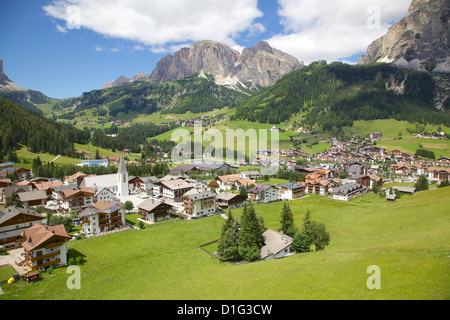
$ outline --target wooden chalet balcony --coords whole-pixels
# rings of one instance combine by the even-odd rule
[[[64,245],[64,242],[59,242],[51,244],[50,244],[45,247],[47,249],[49,249],[57,247]]]
[[[59,259],[56,259],[52,261],[45,263],[34,266],[37,268],[46,268],[59,263],[62,261],[58,258]]]
[[[28,259],[32,261],[34,261],[43,260],[60,254],[60,252],[59,250],[48,254],[39,256],[35,256],[27,255]]]

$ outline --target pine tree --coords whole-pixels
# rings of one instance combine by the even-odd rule
[[[311,215],[309,209],[308,209],[303,221],[303,231],[302,233],[306,235],[311,239]]]
[[[281,213],[281,218],[280,222],[281,226],[280,231],[288,235],[292,235],[295,234],[295,225],[293,215],[291,210],[289,204],[285,202]]]
[[[217,251],[221,260],[226,261],[235,261],[239,260],[239,254],[238,250],[237,241],[234,228],[235,224],[234,218],[232,216],[231,209],[228,213],[228,218],[222,228],[221,236],[218,243],[218,247]]]
[[[246,204],[241,219],[241,229],[239,235],[239,244],[238,246],[239,254],[244,260],[249,261],[253,261],[259,259],[260,250],[262,246],[262,232],[263,228],[253,206],[252,205],[249,209]]]

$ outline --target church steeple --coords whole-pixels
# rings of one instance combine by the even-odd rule
[[[117,196],[120,199],[129,195],[128,188],[128,174],[124,158],[122,152],[121,156],[118,169],[117,176],[118,187]]]

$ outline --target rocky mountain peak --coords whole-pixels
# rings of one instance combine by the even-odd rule
[[[266,42],[262,41],[258,43],[252,48],[245,48],[241,53],[220,42],[212,41],[201,41],[193,44],[190,48],[184,48],[176,52],[173,56],[169,55],[162,59],[157,65],[150,78],[155,81],[161,83],[171,80],[176,80],[198,74],[204,76],[208,74],[214,76],[216,84],[225,85],[231,87],[244,86],[267,86],[272,85],[284,75],[303,66],[297,59],[287,54],[273,48]]]
[[[5,91],[25,91],[25,89],[16,84],[10,80],[6,74],[4,73],[3,66],[3,61],[0,57],[0,90]]]
[[[382,62],[393,63],[400,66],[420,71],[441,72],[450,72],[450,26],[448,20],[450,16],[450,2],[447,0],[413,0],[405,18],[393,25],[388,31],[386,35],[378,39],[369,46],[366,55],[362,55],[359,62],[361,64],[369,64],[373,62]]]

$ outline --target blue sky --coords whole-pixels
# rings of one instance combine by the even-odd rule
[[[339,61],[355,63],[370,43],[385,34],[390,25],[404,17],[410,4],[411,0],[277,0],[127,0],[1,0],[0,5],[0,58],[4,60],[4,71],[12,81],[25,88],[40,91],[51,97],[60,98],[79,96],[84,92],[99,89],[107,82],[122,76],[130,77],[140,72],[151,74],[159,59],[199,40],[213,40],[220,41],[238,50],[253,46],[260,40],[268,41],[272,46],[288,53],[307,63],[318,60]]]

